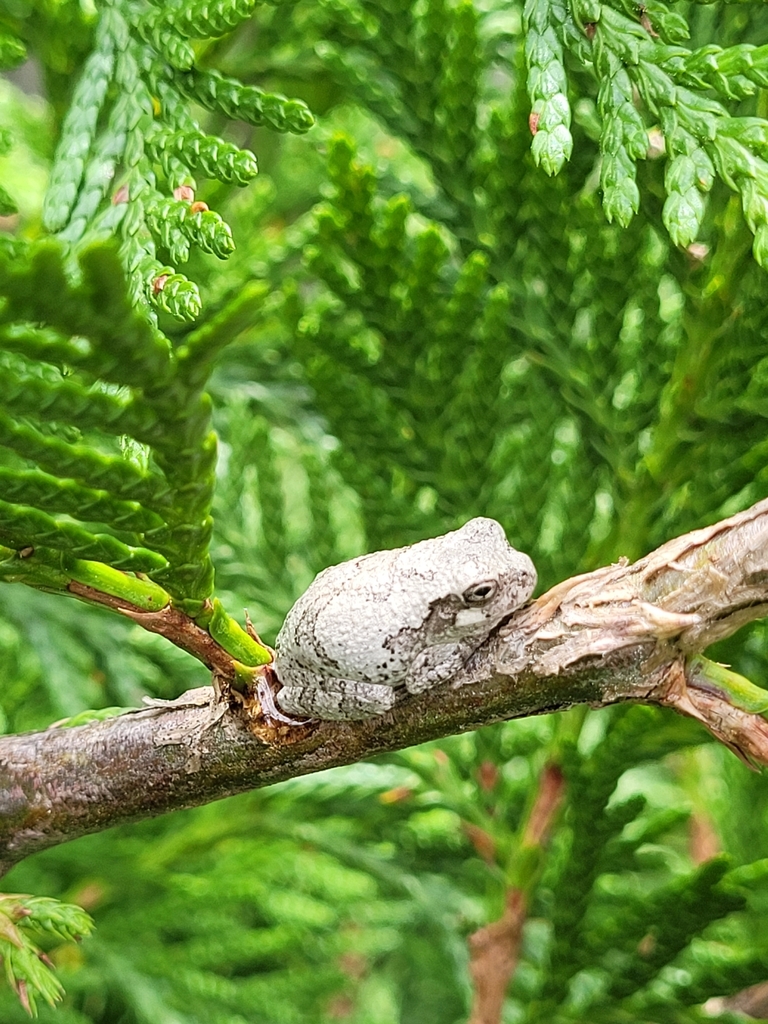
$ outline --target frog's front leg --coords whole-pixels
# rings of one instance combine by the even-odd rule
[[[472,648],[465,643],[441,644],[425,648],[410,665],[405,681],[406,690],[412,694],[419,694],[450,679],[461,671]]]
[[[289,714],[308,715],[323,720],[362,720],[382,714],[391,709],[397,700],[395,687],[330,677],[316,680],[309,684],[284,686],[276,696],[277,703],[283,711]]]

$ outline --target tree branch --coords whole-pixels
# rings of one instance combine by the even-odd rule
[[[536,796],[521,833],[517,857],[522,871],[518,869],[516,883],[506,888],[504,910],[499,918],[480,928],[468,937],[470,956],[469,968],[473,986],[473,998],[469,1024],[500,1024],[507,989],[517,967],[530,894],[540,872],[541,854],[548,840],[552,825],[562,803],[565,781],[559,765],[548,763],[544,768],[538,781]],[[536,867],[531,871],[531,853]]]
[[[71,729],[55,729],[0,738],[0,865],[5,869],[32,852],[123,822],[134,821],[459,732],[501,720],[562,709],[582,702],[600,706],[627,700],[664,705],[697,719],[746,760],[768,765],[768,722],[754,712],[764,691],[702,659],[697,652],[768,612],[768,499],[727,520],[671,541],[631,566],[623,562],[563,582],[514,615],[473,656],[459,680],[417,696],[406,696],[389,714],[360,722],[316,722],[292,728],[264,717],[255,693],[232,705],[214,701],[210,688],[191,691],[176,701]]]

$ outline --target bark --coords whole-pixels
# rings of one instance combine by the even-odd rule
[[[317,722],[291,727],[263,717],[256,694],[208,703],[213,691],[194,691],[176,702],[71,729],[55,729],[0,738],[0,866],[5,869],[33,852],[110,826],[208,802],[239,792],[506,719],[558,710],[580,703],[600,706],[627,700],[664,705],[696,718],[744,758],[759,764],[768,764],[768,722],[733,705],[691,657],[746,623],[768,614],[768,500],[730,519],[676,539],[632,565],[621,562],[563,582],[514,615],[477,651],[457,681],[416,696],[408,696],[388,714],[367,721],[350,723]]]
[[[526,879],[520,879],[520,885],[508,887],[505,896],[505,906],[501,917],[471,934],[468,939],[473,996],[469,1024],[501,1024],[503,1007],[508,987],[517,967],[522,939],[523,928],[527,917],[528,895],[539,873],[528,870]],[[520,860],[529,861],[532,850],[539,853],[538,862],[548,839],[552,824],[562,802],[564,787],[564,777],[556,764],[547,764],[541,774],[535,799],[522,832],[519,853]]]
[[[745,989],[734,995],[726,997],[715,997],[707,1001],[703,1008],[706,1013],[714,1017],[725,1013],[745,1015],[750,1018],[764,1020],[768,1017],[768,982],[762,982]]]
[[[501,918],[478,930],[469,937],[470,959],[470,971],[473,987],[473,1002],[469,1024],[500,1024],[506,991],[517,965],[527,911],[525,895],[520,889],[510,888],[507,893],[505,910]]]

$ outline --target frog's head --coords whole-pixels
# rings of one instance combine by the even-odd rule
[[[451,642],[465,637],[484,636],[529,599],[537,582],[536,570],[530,558],[510,545],[500,524],[490,518],[475,518],[459,529],[429,543],[439,544],[435,565],[435,584],[439,581],[441,596],[432,603],[429,627],[432,642]]]

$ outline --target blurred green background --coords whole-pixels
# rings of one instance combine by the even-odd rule
[[[253,277],[273,286],[262,316],[222,357],[211,386],[220,443],[213,552],[218,595],[237,618],[244,607],[270,643],[290,605],[322,567],[358,553],[435,535],[476,515],[493,515],[538,566],[541,588],[624,555],[634,559],[666,539],[746,507],[766,494],[768,278],[753,260],[737,200],[716,183],[696,248],[675,248],[661,224],[664,161],[656,154],[640,164],[641,209],[627,229],[605,221],[598,190],[595,93],[584,70],[573,67],[575,153],[562,173],[550,179],[531,160],[519,3],[300,2],[263,7],[233,35],[208,45],[204,58],[247,81],[307,100],[319,123],[306,137],[281,137],[205,114],[207,128],[257,152],[261,175],[244,191],[209,183],[198,195],[230,222],[238,249],[226,263],[195,254],[186,273],[201,283],[207,317]],[[39,1019],[67,1024],[229,1024],[314,1021],[360,1024],[449,1024],[466,1020],[471,997],[466,936],[501,913],[506,888],[520,877],[520,827],[544,764],[563,765],[567,799],[551,841],[529,879],[531,909],[505,1022],[731,1020],[704,1014],[701,1004],[768,978],[768,784],[690,722],[650,708],[622,707],[514,722],[63,845],[13,868],[6,888],[79,902],[96,918],[97,932],[81,944],[50,949],[68,996]],[[206,681],[204,669],[161,639],[99,610],[15,586],[0,589],[0,671],[4,730],[36,729],[87,708],[138,704],[143,693],[167,698]],[[0,175],[21,210],[5,227],[34,238],[61,113],[91,35],[88,5],[15,1],[11,14],[26,23],[42,63],[0,80],[0,123],[13,126],[15,149],[0,158]],[[768,13],[761,5],[684,5],[696,44],[768,41]],[[759,683],[767,679],[766,627],[758,624],[712,653]],[[13,994],[1,991],[0,1021],[26,1019]],[[179,340],[187,328],[167,319],[162,328]],[[759,98],[741,101],[744,113],[758,112]]]

